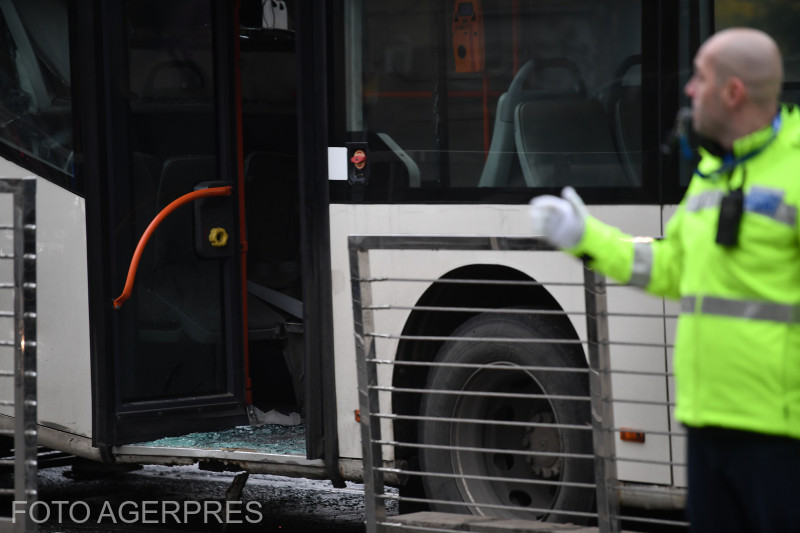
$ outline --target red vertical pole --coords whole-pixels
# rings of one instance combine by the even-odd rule
[[[482,94],[483,116],[484,142],[484,154],[485,160],[488,156],[488,152],[490,148],[490,123],[488,102],[489,82],[489,76],[485,68],[482,77]]]
[[[511,29],[512,37],[512,63],[513,73],[515,76],[519,69],[519,39],[520,35],[519,22],[520,9],[519,0],[512,0],[512,25]]]
[[[233,33],[234,39],[234,59],[235,113],[237,168],[237,178],[240,244],[241,256],[241,288],[244,366],[245,386],[245,400],[247,404],[252,404],[252,385],[249,361],[247,286],[247,259],[248,245],[246,233],[245,193],[244,172],[243,137],[242,114],[241,83],[239,32],[239,13],[240,1],[236,0],[233,7],[235,11],[233,19],[234,29]]]

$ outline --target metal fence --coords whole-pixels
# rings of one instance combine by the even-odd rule
[[[36,301],[36,214],[35,210],[36,182],[34,178],[12,179],[0,179],[0,322],[5,326],[0,329],[0,391],[4,391],[0,404],[5,410],[12,408],[16,427],[12,430],[0,430],[3,439],[13,436],[13,459],[4,459],[2,467],[13,467],[14,488],[0,488],[0,495],[11,496],[15,502],[27,502],[27,505],[18,504],[20,509],[30,508],[37,497],[37,438]],[[38,530],[28,511],[0,519],[0,531],[18,532],[30,532]]]
[[[426,279],[412,269],[386,276],[371,258],[377,253],[423,252],[518,253],[558,253],[539,239],[466,236],[350,236],[349,243],[365,483],[367,531],[487,531],[529,530],[510,520],[547,521],[556,531],[560,522],[594,527],[602,533],[619,531],[623,523],[642,532],[653,524],[679,531],[687,525],[679,519],[648,516],[622,516],[620,503],[681,507],[682,431],[672,426],[670,392],[652,395],[648,384],[656,380],[664,391],[672,377],[668,363],[671,350],[667,332],[675,318],[659,302],[654,312],[609,306],[607,285],[603,277],[573,262],[582,272],[549,280],[476,279],[466,276]],[[499,309],[475,307],[468,296],[447,305],[432,306],[406,302],[402,286],[457,284],[465,294],[477,290],[536,291],[538,304]],[[404,328],[410,313],[423,314],[430,321],[457,325],[452,332],[430,334]],[[653,320],[664,337],[643,339],[630,324]],[[613,414],[620,411],[628,422],[634,411],[646,420],[634,428],[616,426]],[[661,450],[655,458],[642,453],[634,442],[646,437]],[[433,512],[395,515],[387,509],[413,509],[420,504]],[[647,428],[648,409],[659,409],[663,422]],[[566,310],[546,296],[556,292],[576,308]],[[632,471],[642,480],[618,482],[618,470]],[[625,333],[618,342],[609,337],[609,319],[614,330]],[[660,481],[652,481],[648,469],[660,471]],[[385,485],[400,485],[400,493],[383,490]],[[612,383],[620,384],[619,397],[612,393]],[[624,363],[653,358],[653,364]],[[635,381],[642,394],[625,385]],[[435,349],[424,349],[425,343],[435,343]]]

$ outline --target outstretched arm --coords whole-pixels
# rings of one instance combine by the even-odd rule
[[[682,252],[678,237],[682,209],[678,211],[667,226],[666,238],[660,240],[634,237],[591,216],[575,190],[568,186],[562,192],[562,197],[548,196],[535,197],[531,202],[530,216],[534,232],[542,235],[552,244],[586,261],[589,267],[620,282],[640,287],[653,294],[679,298],[680,269],[682,262]]]

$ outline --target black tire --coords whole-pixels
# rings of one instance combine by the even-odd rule
[[[589,488],[547,484],[520,483],[517,479],[537,479],[552,482],[592,483],[594,468],[592,459],[518,455],[515,450],[530,452],[536,446],[539,451],[579,454],[592,454],[592,431],[560,428],[490,425],[477,423],[420,420],[419,435],[421,444],[508,450],[508,453],[422,448],[419,457],[421,471],[441,473],[447,476],[422,476],[425,493],[430,500],[512,506],[513,510],[431,502],[431,510],[560,522],[582,522],[579,517],[556,513],[532,511],[536,509],[591,512],[594,502],[594,491]],[[442,346],[435,359],[439,363],[481,364],[496,368],[431,367],[426,386],[428,390],[492,391],[555,395],[588,396],[588,375],[584,373],[545,371],[508,370],[508,366],[574,367],[583,363],[582,351],[566,345],[483,341],[449,341]],[[588,426],[591,422],[589,401],[526,398],[522,399],[428,393],[422,396],[420,416],[549,423]],[[563,338],[563,332],[546,321],[525,315],[487,313],[473,317],[455,331],[452,337],[517,338]],[[501,480],[479,480],[448,477],[461,474],[501,478]]]

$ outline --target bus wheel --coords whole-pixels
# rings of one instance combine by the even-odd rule
[[[568,483],[593,483],[593,462],[590,457],[559,456],[558,454],[592,454],[589,402],[554,398],[550,396],[589,396],[587,373],[524,369],[520,367],[575,367],[583,364],[583,352],[575,346],[494,341],[454,341],[445,342],[435,358],[436,363],[485,366],[478,368],[463,366],[433,366],[430,370],[420,410],[420,470],[438,475],[423,477],[422,482],[432,510],[561,522],[582,522],[581,518],[567,512],[591,512],[595,490]],[[530,316],[488,313],[473,317],[455,331],[453,337],[500,338],[559,338],[558,328]],[[519,393],[528,397],[488,396],[492,393]],[[434,391],[465,391],[465,395],[438,393]],[[580,426],[588,429],[563,428],[558,425]],[[478,423],[473,420],[485,420],[491,423]],[[541,455],[533,455],[529,452],[546,452]]]

